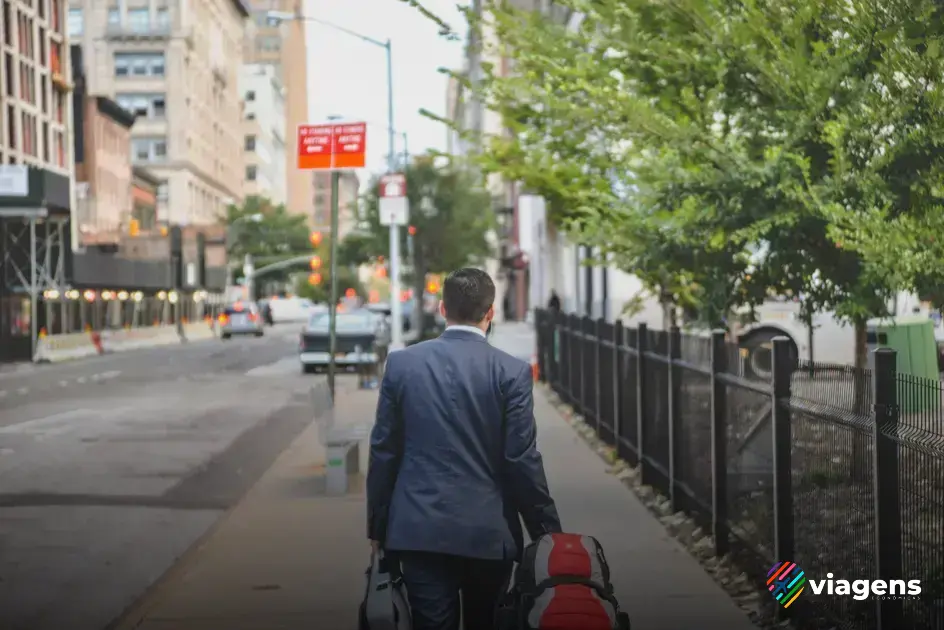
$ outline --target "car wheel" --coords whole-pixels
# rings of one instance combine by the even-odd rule
[[[256,337],[262,337],[264,336],[264,332],[260,330],[259,332],[258,330],[255,334]]]
[[[772,376],[772,347],[774,338],[787,336],[780,332],[760,330],[750,334],[739,343],[743,365],[744,376],[749,379],[768,382]],[[797,361],[798,351],[795,344],[791,339],[790,350],[793,361]]]
[[[221,339],[224,340],[229,340],[231,336],[232,335],[228,333],[224,333],[221,335]]]
[[[313,365],[306,364],[302,364],[302,370],[303,374],[313,374],[317,373],[317,366]]]

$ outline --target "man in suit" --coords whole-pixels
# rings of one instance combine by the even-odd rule
[[[451,273],[444,282],[440,308],[448,327],[440,337],[390,354],[381,386],[375,424],[371,436],[370,463],[367,482],[368,536],[374,549],[382,547],[400,560],[412,611],[414,630],[459,630],[460,610],[465,630],[491,630],[497,601],[524,544],[520,516],[532,540],[547,532],[561,532],[557,510],[549,492],[541,456],[537,448],[530,365],[488,345],[486,335],[494,316],[495,285],[486,272],[466,267]]]

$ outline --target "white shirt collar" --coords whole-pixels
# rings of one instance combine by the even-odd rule
[[[474,326],[462,325],[449,325],[446,330],[460,331],[467,332],[472,332],[479,335],[485,339],[486,335],[480,328]]]

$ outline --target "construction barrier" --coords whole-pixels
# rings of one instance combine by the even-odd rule
[[[102,338],[97,332],[78,333],[48,336],[43,334],[37,341],[36,351],[33,360],[37,363],[54,363],[99,355],[104,353]]]
[[[217,336],[217,329],[213,320],[203,321],[183,324],[181,331],[182,341],[195,341],[212,339]]]
[[[174,344],[181,341],[176,326],[169,325],[144,328],[132,328],[102,331],[102,339],[105,352],[116,352]]]

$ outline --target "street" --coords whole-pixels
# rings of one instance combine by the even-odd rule
[[[230,508],[313,419],[308,392],[317,377],[301,375],[296,358],[297,324],[269,328],[265,337],[210,341],[104,356],[82,361],[0,373],[0,617],[4,630],[101,630],[123,612]]]

